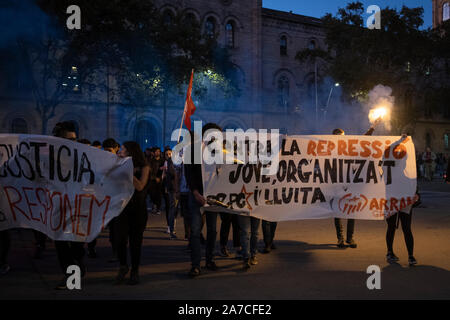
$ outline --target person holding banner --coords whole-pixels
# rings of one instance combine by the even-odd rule
[[[176,239],[175,224],[176,223],[177,209],[179,198],[179,185],[178,180],[179,178],[174,166],[172,159],[172,151],[169,147],[165,147],[165,160],[163,168],[163,181],[164,193],[165,207],[169,236],[170,234],[170,239]]]
[[[347,226],[347,237],[346,242],[350,248],[357,248],[357,245],[353,238],[355,223],[355,219],[348,219]],[[337,246],[340,248],[347,248],[344,242],[343,233],[343,228],[342,223],[340,218],[335,218],[334,220],[338,241]],[[381,118],[378,118],[364,135],[371,136],[374,131],[376,126],[381,122]],[[346,135],[343,129],[338,128],[333,130],[333,135]]]
[[[85,274],[86,270],[84,263],[84,254],[85,256],[84,244],[83,242],[63,241],[55,241],[55,247],[59,263],[61,268],[64,275],[63,279],[60,282],[54,289],[66,289],[67,277],[67,268],[72,265],[78,265],[81,271],[82,278]],[[69,121],[57,123],[53,130],[53,136],[74,141],[76,141],[76,133],[74,123]]]
[[[388,251],[386,256],[387,262],[392,263],[399,261],[399,258],[394,254],[393,247],[393,243],[395,235],[395,232],[398,227],[399,222],[401,222],[402,229],[404,236],[404,238],[408,253],[408,262],[410,266],[418,264],[413,254],[414,246],[414,240],[413,235],[411,230],[412,210],[420,204],[420,196],[417,190],[414,199],[414,204],[409,208],[409,212],[400,211],[386,218],[387,225],[386,238],[387,251]]]
[[[191,233],[190,237],[191,255],[191,262],[192,266],[188,276],[193,277],[199,276],[201,272],[200,266],[201,258],[201,241],[202,215],[200,208],[206,204],[206,200],[203,194],[203,185],[201,164],[194,163],[194,146],[195,140],[193,131],[191,133],[191,164],[185,164],[185,177],[190,191],[189,196],[189,217]],[[213,271],[219,269],[214,261],[214,252],[216,240],[217,216],[217,212],[206,212],[207,235],[206,244],[206,268]],[[209,130],[222,130],[216,123],[206,123],[202,129],[202,137]]]
[[[115,224],[117,217],[116,217],[112,219],[111,219],[107,226],[109,230],[109,240],[111,245],[112,251],[112,256],[108,261],[109,263],[113,263],[118,262],[117,253],[116,242],[116,229]],[[120,145],[112,138],[107,138],[107,139],[103,141],[102,146],[103,150],[110,152],[116,155],[120,148]]]
[[[139,283],[139,269],[143,236],[146,227],[148,215],[146,205],[146,199],[150,172],[150,168],[138,143],[131,141],[123,143],[123,144],[118,156],[122,157],[131,157],[134,165],[134,173],[133,182],[135,190],[131,199],[125,208],[117,218],[115,225],[117,236],[117,249],[120,266],[118,273],[115,280],[115,284],[121,284],[129,271],[127,260],[127,245],[128,239],[131,259],[131,270],[128,285],[135,285]]]

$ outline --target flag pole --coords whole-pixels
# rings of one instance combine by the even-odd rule
[[[185,100],[185,102],[184,109],[182,119],[180,125],[179,133],[177,141],[177,143],[179,143],[181,134],[181,131],[182,127],[186,112],[186,108],[187,104]]]
[[[186,98],[185,102],[184,109],[181,122],[180,125],[179,133],[177,141],[177,145],[179,143],[181,134],[181,131],[184,120],[186,112],[187,100]],[[191,72],[191,78],[194,72],[194,69],[192,69]]]

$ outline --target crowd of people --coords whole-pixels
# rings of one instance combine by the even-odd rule
[[[425,151],[421,153],[419,152],[416,153],[417,170],[417,174],[418,178],[422,178],[429,181],[433,181],[433,179],[445,180],[447,176],[447,170],[449,163],[449,155],[442,153],[437,153],[433,152],[431,148],[427,147]]]
[[[219,254],[224,257],[230,257],[230,249],[228,245],[229,234],[232,228],[232,242],[236,256],[242,259],[242,270],[248,270],[258,264],[257,253],[261,252],[267,254],[276,248],[274,242],[277,223],[263,220],[253,217],[222,212],[218,213],[200,209],[207,203],[203,193],[202,172],[200,164],[194,164],[194,159],[188,164],[175,165],[172,160],[172,150],[167,146],[162,154],[160,147],[147,148],[144,152],[137,142],[129,141],[120,144],[110,137],[102,142],[83,139],[77,140],[75,129],[71,122],[63,122],[57,124],[53,131],[54,136],[75,141],[116,154],[120,157],[131,157],[134,168],[133,183],[135,190],[131,199],[120,215],[111,220],[107,226],[111,248],[111,258],[108,262],[119,263],[117,275],[114,280],[114,284],[123,284],[129,273],[127,284],[134,285],[140,283],[139,274],[143,237],[149,214],[160,215],[163,201],[167,226],[168,240],[176,239],[176,223],[179,212],[183,218],[184,238],[188,243],[191,261],[190,277],[198,277],[201,273],[202,247],[205,246],[205,268],[215,272],[219,267],[215,261],[215,251],[217,236],[217,219],[220,215]],[[88,258],[97,258],[96,239],[86,245],[82,242],[54,241],[56,252],[63,276],[55,289],[65,289],[67,280],[66,268],[71,265],[79,265],[82,277],[86,272],[84,260],[86,246]],[[387,218],[387,231],[386,235],[387,253],[386,257],[389,262],[399,261],[392,248],[395,232],[400,220],[406,243],[410,266],[417,263],[413,255],[414,240],[411,230],[412,208],[407,212],[399,212]],[[357,245],[353,237],[356,220],[348,219],[345,245],[341,219],[334,219],[337,236],[337,246],[341,248],[356,248]],[[0,231],[0,274],[6,274],[10,269],[7,259],[11,245],[9,230]],[[35,239],[35,251],[34,258],[39,259],[46,249],[47,236],[37,231],[33,231]],[[220,127],[212,122],[203,126],[203,134],[210,129],[222,131]],[[263,234],[264,248],[258,252],[258,241],[260,226]],[[426,162],[434,157],[428,149],[422,158]],[[333,134],[344,135],[343,129],[334,129]],[[372,127],[365,135],[371,135],[376,127]],[[206,240],[202,231],[206,224]],[[131,261],[130,265],[127,260],[129,250]],[[416,206],[419,202],[419,196],[417,191]]]

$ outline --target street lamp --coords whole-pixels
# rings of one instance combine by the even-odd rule
[[[331,97],[334,87],[339,87],[340,85],[339,83],[335,83],[334,86],[331,87],[327,103],[325,109],[324,114],[325,112],[325,121],[326,119],[326,115],[328,108],[331,98]]]

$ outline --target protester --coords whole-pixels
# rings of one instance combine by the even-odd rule
[[[256,256],[257,252],[258,232],[259,227],[261,219],[253,217],[246,216],[240,215],[238,218],[240,230],[240,240],[242,248],[243,269],[248,270],[251,266],[258,264]]]
[[[192,145],[191,152],[191,164],[185,164],[185,176],[190,191],[189,196],[189,218],[191,230],[190,244],[191,246],[191,261],[192,267],[188,276],[195,277],[201,274],[200,264],[201,258],[201,238],[202,216],[200,208],[206,204],[206,200],[203,196],[203,186],[201,164],[194,163],[194,145],[195,141],[194,134],[192,131],[191,136]],[[216,241],[217,213],[210,212],[206,212],[207,235],[206,246],[206,268],[213,271],[217,270],[219,268],[214,261],[214,250]],[[209,130],[222,130],[217,124],[211,123],[206,123],[202,130],[202,136]]]
[[[389,217],[385,218],[388,226],[387,228],[386,237],[387,253],[386,258],[389,263],[393,263],[399,261],[399,258],[394,254],[393,247],[393,243],[396,229],[397,229],[400,220],[401,224],[408,253],[408,262],[410,266],[417,264],[417,262],[413,254],[414,246],[414,240],[411,228],[412,215],[413,207],[417,207],[420,203],[420,195],[416,189],[416,194],[414,200],[414,204],[409,207],[409,213],[401,211],[397,212]]]
[[[161,152],[160,148],[155,147],[154,156],[150,163],[150,186],[151,184],[150,190],[150,194],[153,205],[152,209],[152,213],[158,215],[160,214],[162,193],[162,172],[161,167],[163,166],[164,162],[161,156]]]
[[[188,212],[189,208],[188,209],[189,189],[186,181],[185,174],[185,168],[182,162],[180,165],[175,165],[175,169],[179,178],[178,181],[179,198],[178,205],[182,218],[183,216],[184,230],[184,239],[189,241],[190,237],[190,224],[189,218],[190,216]],[[183,152],[181,149],[180,153],[180,157],[183,157]],[[190,247],[190,245],[187,246]]]
[[[111,219],[107,226],[109,230],[109,240],[111,245],[112,251],[112,257],[107,262],[114,263],[118,261],[117,253],[116,236],[116,229],[115,224],[117,219],[116,217],[112,219]],[[104,140],[102,144],[102,146],[104,150],[112,153],[116,155],[119,150],[119,143],[117,143],[113,138],[109,138],[105,140]]]
[[[347,226],[347,237],[344,244],[343,232],[343,228],[342,223],[340,218],[335,218],[334,220],[338,241],[337,246],[340,248],[346,248],[346,242],[350,248],[357,248],[357,245],[353,238],[355,223],[355,219],[348,219]],[[374,131],[376,126],[380,123],[381,119],[377,119],[374,123],[364,135],[371,136]],[[338,128],[333,130],[333,135],[346,135],[343,129]]]
[[[120,215],[118,216],[115,224],[117,232],[117,248],[120,266],[115,283],[120,284],[123,282],[129,270],[127,259],[127,243],[129,239],[129,245],[131,260],[131,270],[128,284],[135,285],[139,283],[139,269],[143,236],[147,221],[147,212],[145,202],[149,180],[150,168],[140,147],[136,142],[130,141],[124,143],[119,153],[119,157],[132,157],[134,172],[133,182],[135,189],[134,193],[131,199]]]
[[[68,266],[74,265],[78,265],[81,271],[81,276],[85,276],[86,269],[84,263],[84,243],[80,242],[64,241],[55,241],[55,247],[57,254],[58,259],[64,276],[60,283],[56,287],[55,289],[66,289],[67,276],[66,271]],[[74,124],[71,122],[68,121],[64,122],[57,123],[53,130],[53,136],[75,141],[76,141],[76,134]]]
[[[101,149],[102,147],[102,143],[100,141],[96,140],[92,142],[91,146],[96,148]]]
[[[4,275],[8,273],[9,272],[11,268],[7,260],[10,248],[10,237],[9,230],[2,230],[4,231],[0,231],[0,275]]]
[[[164,165],[162,168],[163,173],[162,174],[163,187],[165,203],[166,218],[168,227],[168,232],[170,235],[170,239],[176,239],[175,225],[176,221],[177,210],[177,206],[179,199],[179,187],[178,176],[172,161],[172,151],[169,147],[165,147],[165,160]]]
[[[227,247],[230,229],[232,225],[233,235],[233,246],[237,252],[241,246],[240,241],[240,233],[238,217],[236,214],[226,213],[220,213],[221,220],[220,235],[220,255],[224,257],[229,257],[230,254]]]
[[[276,249],[275,245],[273,243],[274,238],[276,229],[277,227],[277,222],[272,222],[264,220],[262,220],[262,224],[263,238],[265,245],[265,249],[264,247],[263,253],[270,253],[272,249]]]
[[[435,165],[436,156],[434,152],[432,152],[430,147],[427,147],[425,152],[422,157],[423,161],[424,161],[425,171],[425,177],[430,181],[432,181],[434,175]]]
[[[95,239],[88,243],[88,254],[87,254],[89,258],[97,258],[96,246],[97,240],[98,239]],[[90,145],[91,145],[91,142],[87,139],[79,139],[78,142],[83,144]]]
[[[116,154],[118,153],[120,146],[118,142],[112,138],[107,138],[109,139],[104,140],[102,144],[103,149],[106,151]]]

